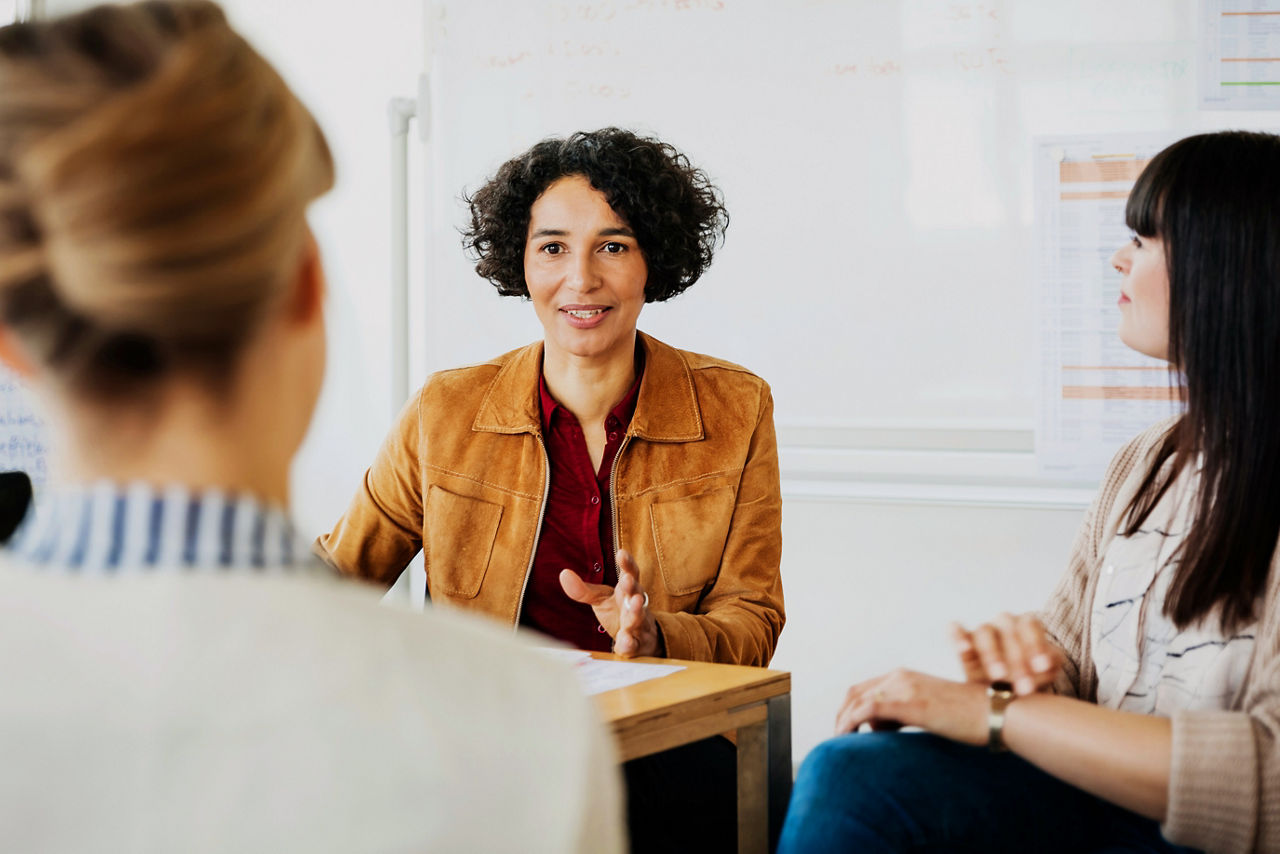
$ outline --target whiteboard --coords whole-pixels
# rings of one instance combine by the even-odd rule
[[[543,137],[614,124],[653,133],[689,154],[723,189],[731,217],[727,241],[704,280],[670,303],[646,307],[639,326],[675,345],[737,361],[767,378],[774,388],[780,427],[852,435],[875,427],[878,442],[896,431],[998,427],[1024,450],[1034,425],[1037,381],[1033,171],[1034,139],[1048,135],[1277,125],[1274,112],[1232,116],[1199,112],[1196,103],[1197,8],[1193,0],[1081,0],[1071,3],[929,0],[528,0],[438,0],[429,4],[430,138],[425,182],[427,267],[421,323],[427,370],[478,360],[541,337],[530,305],[498,295],[472,271],[457,237],[467,215],[459,194],[476,187],[504,161]]]
[[[24,471],[30,476],[37,491],[45,485],[49,475],[48,431],[31,395],[21,384],[16,375],[0,365],[0,471]]]

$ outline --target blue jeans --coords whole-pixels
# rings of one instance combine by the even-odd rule
[[[808,755],[799,772],[777,854],[915,852],[1007,852],[1021,854],[1150,852],[1190,854],[1193,850],[1172,845],[1162,838],[1158,823],[1086,793],[1047,774],[1017,756],[964,745],[926,733],[871,732],[839,736],[820,745]]]

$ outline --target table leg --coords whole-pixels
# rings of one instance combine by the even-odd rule
[[[766,854],[770,849],[770,845],[769,760],[769,719],[737,728],[738,854]]]
[[[775,851],[789,803],[793,780],[793,772],[791,746],[791,725],[790,698],[789,693],[768,700],[768,714],[766,722],[768,729],[768,755],[767,759],[768,775],[768,826],[769,852]]]

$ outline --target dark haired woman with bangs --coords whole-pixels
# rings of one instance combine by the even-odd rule
[[[481,365],[434,374],[405,409],[341,521],[317,542],[321,554],[342,571],[389,585],[421,548],[431,598],[542,632],[582,649],[761,666],[768,664],[783,624],[779,476],[770,391],[765,381],[736,365],[674,348],[636,330],[643,305],[672,298],[694,284],[706,269],[728,222],[719,194],[704,173],[668,144],[612,128],[542,142],[507,163],[472,198],[467,244],[478,261],[476,269],[503,294],[528,298],[545,330],[544,339]],[[677,850],[643,836],[671,829],[669,809],[685,809],[709,835],[705,844],[682,828],[676,845],[714,851],[734,837],[734,747],[717,739],[684,749],[689,761],[656,774],[651,787],[637,781],[672,756],[629,763],[634,850]],[[640,790],[663,791],[671,807],[636,801]],[[715,805],[699,813],[706,792],[714,793]]]
[[[1021,852],[1146,851],[1274,852],[1280,849],[1280,580],[1273,567],[1280,530],[1280,177],[1280,136],[1230,131],[1189,137],[1160,152],[1141,174],[1125,209],[1133,240],[1116,251],[1111,262],[1122,275],[1119,336],[1131,348],[1166,361],[1183,377],[1186,412],[1132,439],[1114,458],[1074,546],[1068,571],[1040,616],[1004,616],[971,632],[952,628],[967,681],[953,682],[902,670],[853,686],[837,718],[837,736],[812,752],[800,771],[780,849],[785,852],[969,850]],[[874,731],[916,725],[928,733],[854,732],[865,723]]]

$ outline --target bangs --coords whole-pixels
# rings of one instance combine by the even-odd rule
[[[1140,236],[1149,238],[1162,236],[1163,228],[1163,208],[1167,196],[1168,170],[1164,168],[1168,160],[1164,152],[1160,152],[1147,166],[1138,178],[1129,195],[1125,209],[1125,223],[1129,229]]]

